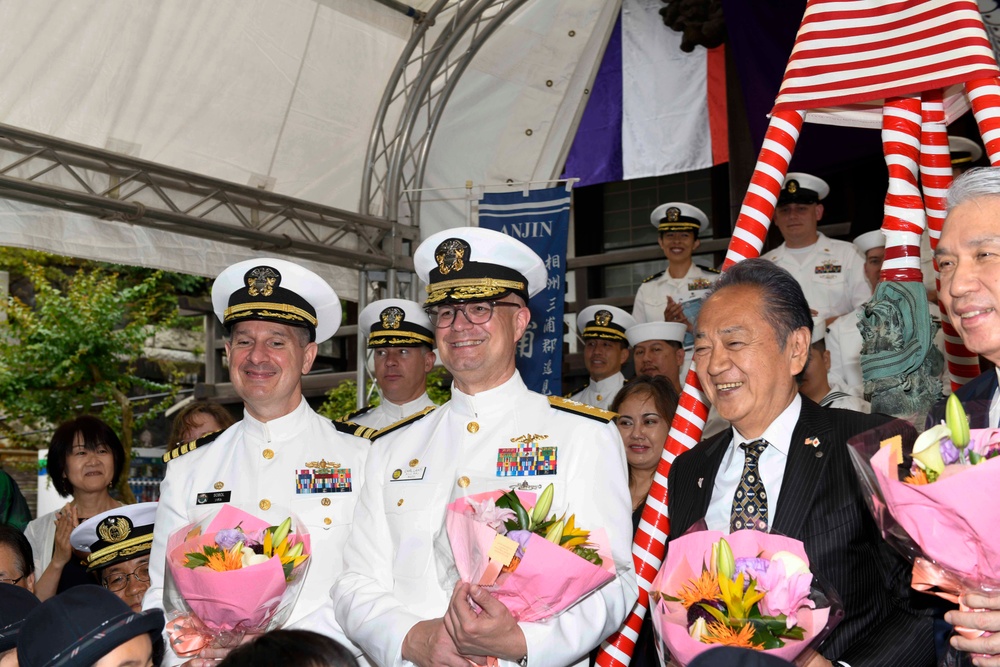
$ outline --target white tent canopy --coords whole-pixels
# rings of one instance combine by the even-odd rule
[[[243,185],[262,186],[273,192],[348,211],[359,211],[366,154],[380,100],[414,27],[414,20],[373,0],[163,0],[155,3],[124,0],[12,0],[0,4],[0,123]],[[423,187],[429,188],[551,179],[559,173],[619,5],[598,0],[530,0],[487,39],[462,76],[446,106],[429,152]],[[228,264],[266,251],[7,200],[0,200],[0,244],[42,249],[64,254],[212,276]],[[466,223],[465,202],[426,201],[421,211],[422,234]],[[345,298],[358,298],[357,270],[317,262],[311,263]],[[401,111],[392,106],[384,126],[394,127]],[[440,3],[410,2],[421,11]],[[3,154],[0,169],[15,159]],[[384,205],[370,211],[384,216]]]

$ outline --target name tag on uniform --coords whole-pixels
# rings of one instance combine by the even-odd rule
[[[426,466],[411,466],[404,468],[397,468],[392,472],[390,481],[414,481],[423,479],[426,471]]]
[[[231,498],[231,491],[211,491],[197,494],[196,501],[196,505],[201,505],[225,503],[230,502]]]

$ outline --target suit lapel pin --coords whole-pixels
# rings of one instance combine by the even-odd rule
[[[805,439],[804,444],[814,447],[818,447],[820,443],[819,439],[815,437],[810,437]]]
[[[697,484],[699,488],[702,488],[704,478],[703,477],[699,477],[701,478],[698,478]]]

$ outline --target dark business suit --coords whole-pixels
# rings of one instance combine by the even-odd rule
[[[969,414],[970,428],[986,428],[999,426],[997,424],[989,425],[989,404],[998,386],[997,373],[992,369],[981,374],[957,390],[955,393]],[[939,423],[944,417],[945,400],[941,400],[936,403],[929,414],[926,427]]]
[[[851,436],[887,422],[889,417],[821,407],[803,396],[800,417],[791,439],[778,505],[770,510],[771,531],[803,541],[813,572],[831,585],[843,601],[846,617],[820,647],[822,654],[830,660],[840,659],[855,667],[919,667],[935,664],[931,619],[914,614],[909,605],[909,566],[884,543],[861,494],[846,443]],[[670,539],[678,537],[706,515],[715,479],[733,433],[727,429],[678,457],[669,472]],[[816,447],[805,444],[807,437],[820,440]]]

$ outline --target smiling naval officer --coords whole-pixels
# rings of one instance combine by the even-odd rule
[[[584,362],[589,374],[589,382],[568,394],[570,400],[606,410],[626,381],[621,371],[629,356],[629,344],[626,331],[637,323],[633,317],[619,308],[605,305],[594,305],[583,309],[577,316],[577,327],[584,344],[583,354]]]
[[[343,638],[334,621],[329,596],[330,587],[342,567],[342,553],[363,478],[363,470],[370,442],[352,434],[366,432],[363,426],[336,424],[313,411],[302,396],[301,381],[316,359],[317,344],[332,338],[341,321],[341,302],[332,288],[315,273],[283,259],[263,258],[234,263],[219,275],[212,288],[213,307],[226,332],[225,347],[234,390],[244,400],[244,418],[221,433],[182,446],[164,457],[169,459],[156,516],[156,528],[150,560],[150,586],[143,608],[162,607],[166,541],[174,531],[219,509],[224,502],[236,505],[276,525],[292,512],[311,535],[312,563],[288,624]]]
[[[380,431],[373,442],[353,530],[345,552],[345,570],[332,590],[337,617],[348,636],[380,665],[436,665],[467,667],[468,657],[483,665],[486,656],[498,657],[500,664],[551,667],[587,664],[587,652],[618,627],[638,595],[631,559],[630,504],[623,445],[610,413],[529,391],[515,368],[516,344],[531,322],[526,301],[544,287],[547,275],[541,259],[521,242],[499,233],[478,228],[459,228],[432,235],[419,246],[413,258],[417,274],[428,285],[425,305],[434,327],[441,361],[455,378],[451,400],[439,408]],[[435,536],[443,529],[447,504],[456,498],[484,491],[525,488],[538,492],[550,482],[555,486],[553,513],[572,512],[580,525],[607,529],[618,576],[556,617],[541,622],[519,623],[487,592],[439,577],[451,556],[435,550]],[[468,595],[485,610],[478,618],[467,603]]]
[[[384,299],[370,303],[359,315],[359,331],[367,337],[367,347],[373,358],[375,381],[382,401],[376,406],[367,406],[346,416],[344,420],[377,429],[385,427],[435,405],[428,395],[426,388],[426,379],[435,362],[433,326],[419,303],[402,299]]]

